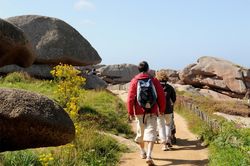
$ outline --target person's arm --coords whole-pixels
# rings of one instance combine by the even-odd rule
[[[136,84],[137,81],[134,79],[132,79],[130,83],[128,94],[127,101],[127,108],[129,116],[134,116],[134,108],[136,93],[136,87],[137,89]]]
[[[157,102],[159,106],[159,109],[160,113],[164,113],[166,108],[166,99],[165,94],[163,88],[158,80],[155,78],[154,81],[154,85],[156,89],[157,93]]]
[[[171,96],[170,96],[173,103],[175,103],[176,99],[176,94],[175,90],[171,85],[172,89],[171,87],[172,91]]]

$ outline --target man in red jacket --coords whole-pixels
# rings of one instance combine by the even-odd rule
[[[150,165],[154,164],[153,163],[151,156],[155,140],[156,140],[157,135],[156,131],[157,127],[157,115],[160,114],[164,114],[166,103],[164,92],[164,91],[159,81],[148,73],[149,69],[149,66],[147,62],[143,61],[139,64],[138,69],[140,73],[137,75],[131,80],[128,94],[127,103],[128,113],[131,120],[134,116],[136,118],[137,124],[137,131],[135,141],[136,142],[140,145],[140,150],[141,158],[145,159],[146,157],[146,162]],[[156,102],[146,114],[145,112],[145,108],[139,103],[137,99],[138,97],[138,82],[141,80],[145,80],[149,79],[151,80],[155,90],[157,96],[157,100]],[[144,148],[144,142],[148,142],[147,154],[145,151]]]

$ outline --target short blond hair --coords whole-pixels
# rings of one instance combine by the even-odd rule
[[[156,78],[160,81],[166,81],[167,82],[169,78],[168,79],[168,75],[166,71],[164,70],[159,70],[161,71],[157,71],[156,74]]]

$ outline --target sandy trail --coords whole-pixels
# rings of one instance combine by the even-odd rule
[[[186,121],[182,117],[175,113],[175,120],[177,131],[176,135],[177,139],[177,145],[174,145],[171,151],[162,151],[161,149],[161,145],[159,144],[155,144],[152,155],[155,165],[160,166],[176,165],[191,166],[200,166],[207,165],[208,161],[208,150],[202,146],[200,144],[199,140],[197,140],[197,137],[188,130]],[[140,159],[139,151],[134,149],[131,153],[125,153],[122,157],[120,162],[120,166],[140,166],[147,165],[145,161],[145,159]],[[117,91],[113,90],[112,92],[116,94],[124,101],[126,101],[127,95],[126,91],[120,91],[122,90]],[[132,122],[133,129],[135,129],[135,122]]]

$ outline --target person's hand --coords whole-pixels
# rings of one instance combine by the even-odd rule
[[[160,115],[164,115],[164,112],[160,112]]]
[[[133,115],[129,115],[128,118],[128,122],[131,123],[132,123],[133,119],[134,121],[135,116]]]

